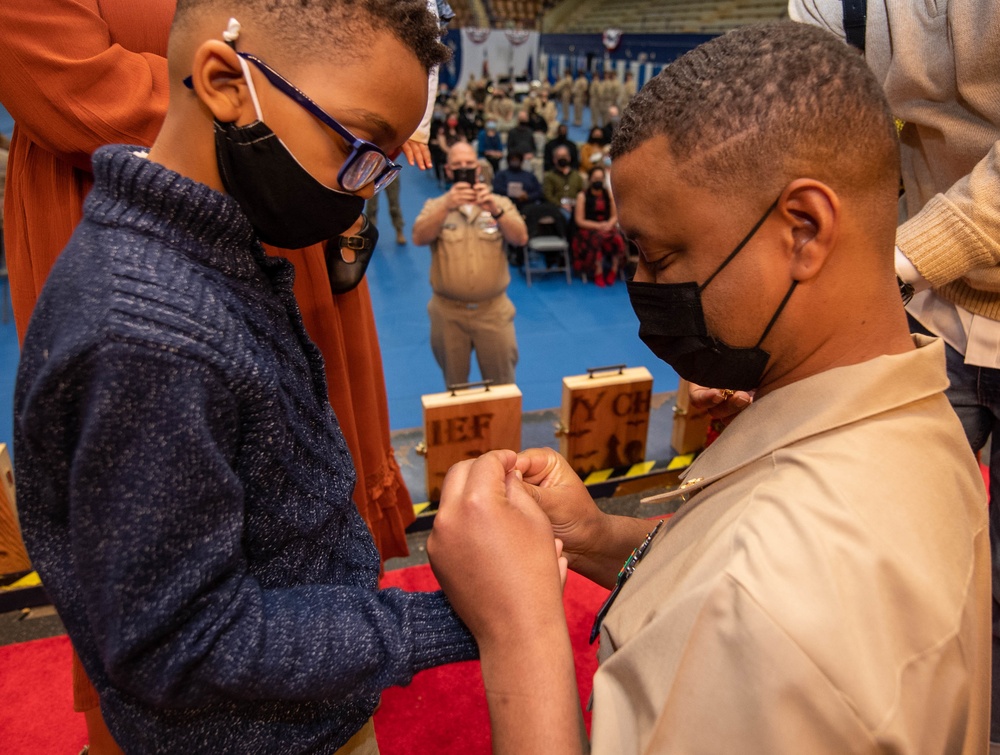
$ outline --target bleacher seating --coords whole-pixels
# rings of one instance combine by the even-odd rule
[[[745,24],[787,18],[787,0],[564,0],[560,3],[556,0],[455,0],[450,3],[457,17],[451,23],[452,28],[479,27],[489,25],[495,28],[541,29],[553,33],[592,33],[614,28],[637,33],[721,33]],[[559,6],[553,18],[558,17],[558,23],[542,23],[543,19],[554,6]]]
[[[488,25],[488,17],[481,2],[476,0],[455,0],[448,2],[456,16],[450,23],[449,27],[454,29],[483,27]]]
[[[545,31],[557,33],[592,33],[614,28],[629,32],[654,33],[721,33],[745,24],[787,18],[787,0],[613,0],[564,0],[568,4],[575,4],[575,9],[558,14],[562,21],[553,28],[546,26]]]
[[[494,25],[499,28],[511,28],[534,29],[540,27],[540,19],[545,4],[541,0],[486,0],[487,10],[491,17]]]

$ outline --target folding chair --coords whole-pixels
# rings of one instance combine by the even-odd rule
[[[536,275],[557,272],[565,272],[567,284],[571,284],[571,266],[566,227],[566,219],[560,207],[550,203],[542,202],[525,206],[521,211],[528,229],[529,239],[524,252],[523,268],[529,288],[532,274]],[[561,265],[552,263],[559,255],[563,261]],[[540,258],[543,265],[537,264]]]

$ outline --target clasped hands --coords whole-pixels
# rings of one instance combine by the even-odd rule
[[[463,181],[455,183],[449,190],[446,196],[448,208],[452,210],[465,205],[476,205],[493,215],[498,214],[500,210],[490,186],[480,181],[472,185]]]
[[[448,598],[483,649],[486,644],[510,641],[518,632],[539,630],[562,621],[562,591],[567,567],[584,558],[599,536],[604,515],[597,507],[577,474],[555,450],[544,448],[522,452],[492,451],[475,460],[459,462],[448,473],[443,484],[439,509],[427,546],[431,565]]]

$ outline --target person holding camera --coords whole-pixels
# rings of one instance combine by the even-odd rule
[[[468,382],[472,350],[475,350],[482,378],[500,384],[513,383],[518,354],[514,325],[515,308],[505,292],[511,279],[503,242],[520,247],[528,242],[527,227],[509,198],[495,194],[481,179],[475,150],[468,143],[460,142],[450,147],[445,171],[452,184],[448,192],[427,202],[413,225],[413,244],[431,246],[432,259],[430,278],[433,294],[428,307],[431,326],[431,343],[434,356],[443,372],[446,386]]]

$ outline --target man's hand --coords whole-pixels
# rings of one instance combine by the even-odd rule
[[[526,632],[536,631],[543,627],[559,627],[564,620],[561,598],[561,571],[558,552],[549,521],[526,490],[515,467],[517,456],[511,451],[493,451],[473,461],[461,462],[452,467],[445,479],[433,530],[428,541],[428,553],[433,570],[453,606],[480,644],[481,649],[505,647]]]
[[[554,536],[563,542],[563,552],[568,561],[569,568],[610,589],[614,584],[619,570],[627,557],[641,542],[651,528],[649,522],[643,519],[605,514],[597,507],[580,478],[565,459],[550,448],[528,449],[517,456],[516,469],[522,473],[524,488],[550,520]]]
[[[477,193],[473,186],[466,182],[455,182],[445,196],[448,209],[453,210],[467,204],[477,204]]]
[[[424,143],[410,139],[402,145],[402,151],[406,158],[410,166],[415,166],[422,170],[432,167],[432,160],[430,151],[428,145]]]
[[[500,212],[500,208],[491,189],[491,187],[484,183],[477,183],[474,187],[476,198],[476,203],[484,210],[494,215]]]
[[[731,421],[752,402],[754,391],[748,392],[709,388],[689,383],[689,393],[691,408],[695,413],[706,412],[713,418],[720,420],[727,424]]]
[[[593,549],[595,539],[599,536],[604,515],[597,507],[579,476],[572,468],[564,457],[549,448],[528,449],[517,456],[516,467],[522,474],[527,490],[550,521],[554,536],[563,542],[564,553],[572,569],[576,560]]]

